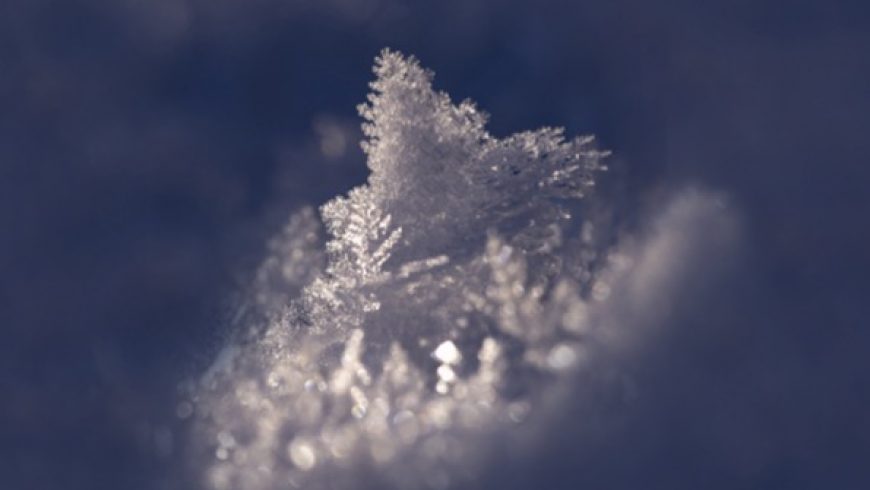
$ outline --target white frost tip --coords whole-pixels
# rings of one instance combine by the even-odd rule
[[[547,357],[547,364],[553,369],[558,371],[568,369],[575,366],[577,364],[579,355],[577,349],[562,342],[551,349]]]
[[[445,364],[452,365],[458,364],[462,359],[462,355],[456,346],[452,341],[449,340],[442,343],[436,348],[432,354],[434,358]]]
[[[311,444],[307,441],[300,438],[296,438],[288,445],[287,452],[290,459],[295,466],[304,471],[307,471],[311,469],[316,465],[317,459],[315,451]]]

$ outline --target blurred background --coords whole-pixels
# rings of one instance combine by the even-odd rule
[[[708,2],[584,1],[216,0],[5,0],[0,6],[0,482],[9,489],[192,489],[182,458],[174,400],[178,381],[208,362],[225,335],[226,301],[292,210],[303,204],[316,205],[366,180],[356,105],[365,100],[374,56],[385,46],[415,55],[437,73],[436,86],[459,100],[470,97],[491,115],[490,131],[499,136],[544,125],[565,126],[568,134],[593,133],[614,155],[608,180],[619,185],[627,209],[640,209],[666,191],[691,183],[726,193],[740,214],[745,233],[742,256],[723,280],[674,313],[665,341],[636,361],[641,398],[621,413],[619,423],[576,449],[569,422],[534,462],[488,473],[479,488],[832,488],[867,489],[870,391],[867,384],[870,217],[870,137],[870,9],[865,2],[755,1]]]

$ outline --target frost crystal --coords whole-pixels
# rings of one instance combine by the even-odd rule
[[[590,190],[604,154],[594,148],[591,137],[565,140],[561,129],[546,128],[499,139],[485,131],[486,116],[467,101],[454,105],[446,94],[432,90],[433,74],[421,68],[415,59],[385,50],[377,60],[369,103],[360,106],[366,140],[363,145],[371,172],[368,183],[321,206],[321,216],[329,236],[322,265],[317,221],[309,210],[295,216],[257,275],[253,306],[264,326],[227,347],[189,396],[195,401],[197,457],[206,460],[205,486],[213,489],[343,488],[359,486],[353,473],[376,467],[379,487],[443,487],[456,483],[457,476],[471,474],[486,435],[524,421],[547,386],[584,360],[589,322],[586,295],[593,277],[583,238],[566,237],[575,203]]]

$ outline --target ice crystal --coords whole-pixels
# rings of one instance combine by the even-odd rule
[[[591,145],[591,136],[565,141],[562,129],[548,128],[520,133],[501,140],[490,135],[484,128],[487,117],[468,100],[455,106],[446,94],[432,91],[432,73],[421,68],[415,58],[405,58],[396,52],[384,51],[375,66],[376,79],[368,104],[360,105],[360,112],[367,122],[362,126],[368,138],[363,144],[371,171],[367,193],[352,195],[346,206],[360,206],[364,200],[370,200],[392,218],[395,225],[405,230],[405,246],[399,255],[416,259],[451,249],[475,250],[485,236],[482,231],[496,229],[522,245],[525,250],[543,246],[556,225],[569,216],[561,201],[582,197],[593,185],[593,176],[603,155]]]
[[[412,58],[385,50],[377,60],[369,103],[360,106],[366,139],[363,143],[371,173],[368,183],[328,202],[319,210],[330,239],[325,243],[326,265],[321,267],[317,224],[312,212],[304,211],[294,217],[258,274],[253,307],[264,311],[265,327],[227,347],[190,395],[196,405],[196,457],[206,461],[205,486],[212,489],[351,488],[359,484],[353,473],[375,470],[378,487],[443,487],[472,472],[484,435],[521,423],[533,409],[541,391],[585,358],[584,340],[590,326],[584,292],[592,288],[588,257],[577,253],[583,239],[564,240],[574,203],[590,191],[603,156],[588,137],[565,140],[560,129],[546,128],[499,139],[485,131],[486,116],[470,102],[455,103],[432,88],[433,75]]]

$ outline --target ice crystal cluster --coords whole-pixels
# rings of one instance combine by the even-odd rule
[[[579,201],[590,191],[605,154],[595,149],[591,137],[565,139],[561,129],[545,128],[498,139],[485,130],[486,116],[468,101],[457,104],[432,88],[433,75],[410,57],[386,50],[376,61],[372,94],[359,109],[366,138],[363,145],[371,172],[367,183],[320,207],[320,220],[310,208],[297,213],[270,246],[270,254],[256,275],[250,297],[237,319],[238,332],[178,407],[180,416],[194,416],[194,457],[207,489],[358,488],[363,480],[378,488],[446,488],[473,476],[489,434],[511,434],[534,412],[548,390],[587,358],[592,329],[588,308],[601,284],[593,284],[593,264],[599,254],[576,213]]]

